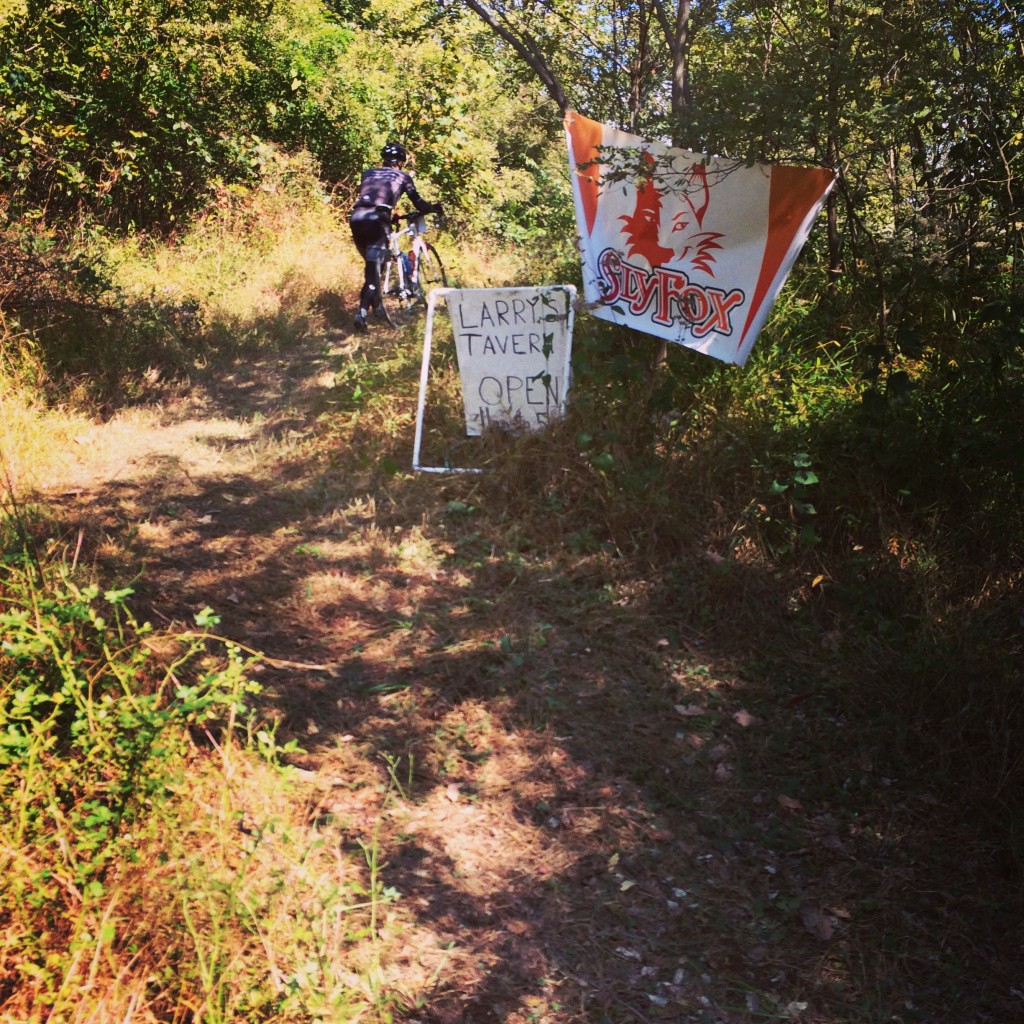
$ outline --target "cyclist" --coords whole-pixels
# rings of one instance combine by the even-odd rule
[[[359,198],[350,218],[350,223],[353,239],[364,261],[364,282],[359,299],[359,309],[354,321],[355,331],[367,331],[367,316],[380,302],[380,264],[387,256],[388,229],[395,205],[403,195],[407,196],[420,214],[443,213],[443,207],[439,204],[426,202],[418,193],[410,175],[402,169],[407,159],[407,150],[399,143],[391,140],[382,149],[382,167],[366,170],[362,175]]]

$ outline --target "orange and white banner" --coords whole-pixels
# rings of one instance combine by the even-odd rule
[[[743,365],[836,178],[832,169],[744,163],[716,158],[637,137],[569,111],[565,121],[577,221],[582,244],[584,295],[593,315],[640,330],[736,365]]]

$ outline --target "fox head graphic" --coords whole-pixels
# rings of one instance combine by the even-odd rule
[[[643,257],[651,268],[669,265],[687,265],[714,277],[715,251],[722,248],[718,240],[724,236],[719,232],[706,232],[701,229],[710,201],[710,190],[705,167],[696,163],[688,173],[689,183],[681,196],[678,211],[669,218],[663,216],[666,197],[655,181],[655,161],[649,152],[642,155],[643,164],[637,182],[636,201],[633,214],[620,216],[627,241],[627,257]]]

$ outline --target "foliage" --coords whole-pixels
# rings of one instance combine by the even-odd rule
[[[247,1],[210,10],[197,3],[176,11],[165,4],[131,0],[111,5],[69,5],[32,0],[23,15],[4,26],[0,54],[3,119],[0,128],[3,179],[17,186],[24,204],[48,205],[52,215],[72,213],[84,204],[123,222],[151,220],[197,203],[214,166],[229,175],[245,157],[237,145],[242,135],[224,136],[223,128],[242,113],[231,103],[233,81],[246,73],[246,23],[252,24],[258,11]]]
[[[51,219],[91,212],[117,225],[167,223],[205,201],[211,181],[247,179],[257,170],[257,146],[261,139],[277,140],[291,146],[307,146],[328,163],[342,165],[351,151],[343,126],[332,120],[333,66],[351,38],[351,30],[334,20],[317,1],[288,3],[271,0],[229,0],[223,3],[122,0],[112,4],[67,5],[49,0],[31,0],[23,12],[0,27],[0,178],[12,189],[12,214],[41,206]]]
[[[198,630],[162,634],[135,618],[129,607],[132,587],[106,588],[89,581],[59,543],[38,539],[42,519],[10,498],[4,509],[0,579],[0,797],[0,859],[5,881],[0,896],[0,997],[6,1012],[24,1020],[88,1013],[218,1021],[262,1019],[305,1020],[313,1013],[338,1018],[387,1003],[370,980],[353,973],[354,952],[384,894],[374,875],[364,886],[351,868],[342,881],[336,856],[321,852],[317,835],[291,820],[289,786],[276,763],[281,751],[271,728],[258,725],[247,702],[258,689],[248,676],[253,662],[208,632],[219,621],[208,608],[195,615]]]

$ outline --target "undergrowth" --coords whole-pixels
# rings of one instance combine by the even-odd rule
[[[42,515],[8,501],[0,525],[0,877],[0,1019],[7,1021],[127,1021],[338,1020],[388,1012],[374,928],[389,899],[372,873],[373,850],[362,864],[327,847],[307,821],[286,770],[279,766],[274,730],[258,721],[251,708],[253,659],[209,632],[218,620],[208,608],[196,614],[196,629],[161,633],[132,616],[130,587],[106,587],[88,578],[71,547],[46,537]]]
[[[117,238],[95,225],[73,225],[62,234],[34,219],[0,225],[0,269],[6,273],[0,304],[6,330],[30,347],[35,386],[48,401],[106,412],[127,403],[159,400],[213,368],[294,343],[325,327],[325,309],[348,287],[353,246],[342,214],[330,206],[308,154],[288,157],[268,147],[260,151],[261,180],[254,188],[223,184],[206,210],[181,232],[157,239],[134,235]]]

